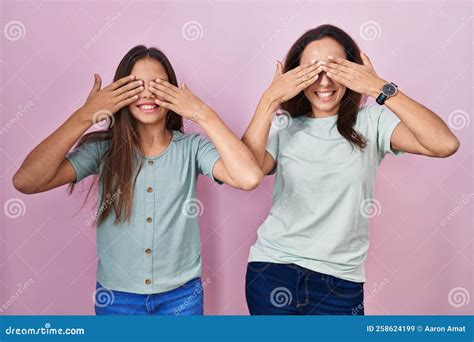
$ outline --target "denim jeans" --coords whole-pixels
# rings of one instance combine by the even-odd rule
[[[105,288],[97,281],[95,295],[95,309],[96,315],[203,315],[203,289],[200,278],[196,278],[175,289],[163,293],[151,294],[138,294],[112,290]]]
[[[250,262],[247,267],[246,280],[246,300],[251,315],[364,315],[363,299],[364,295],[363,283],[348,281],[333,276],[315,272],[293,264],[281,264],[265,262]]]

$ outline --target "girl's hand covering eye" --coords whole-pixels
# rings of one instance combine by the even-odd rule
[[[362,94],[376,97],[380,92],[381,87],[387,82],[382,79],[377,75],[369,58],[365,53],[361,52],[361,56],[363,63],[362,65],[347,60],[342,58],[328,56],[329,61],[323,64],[323,69],[326,73],[328,77],[354,91]]]
[[[272,102],[276,102],[278,105],[292,98],[315,82],[319,78],[319,73],[323,71],[321,62],[313,61],[299,66],[284,73],[282,72],[283,68],[281,62],[277,61],[275,76],[270,86],[265,93]]]
[[[101,79],[99,75],[95,73],[94,78],[95,78],[93,87],[85,103],[82,107],[86,113],[90,114],[92,123],[94,123],[98,112],[105,115],[112,115],[114,114],[124,107],[129,105],[138,100],[138,94],[144,90],[143,81],[139,80],[135,80],[135,75],[130,75],[122,78],[114,82],[101,90]]]
[[[194,121],[198,121],[204,113],[207,105],[193,93],[187,87],[184,83],[179,87],[174,86],[168,82],[161,79],[156,79],[155,82],[151,81],[149,87],[150,91],[156,95],[159,99],[155,100],[157,104],[174,112],[186,118]]]

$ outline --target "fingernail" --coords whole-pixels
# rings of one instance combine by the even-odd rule
[[[311,59],[311,64],[315,64],[316,62],[317,61],[313,59],[312,61]]]
[[[333,59],[333,56],[328,56],[328,59]]]

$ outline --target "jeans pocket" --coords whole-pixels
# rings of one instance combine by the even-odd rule
[[[328,275],[326,277],[326,285],[329,291],[333,294],[340,297],[347,298],[354,298],[363,294],[363,287],[364,283],[360,283],[346,280],[332,276]]]
[[[266,262],[249,262],[248,265],[248,270],[255,273],[260,273],[266,270],[271,264],[272,263]]]

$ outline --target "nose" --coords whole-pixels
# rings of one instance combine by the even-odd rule
[[[149,81],[144,81],[144,83],[143,85],[145,89],[140,93],[141,97],[144,98],[154,98],[157,96],[152,92],[150,90]]]
[[[319,77],[318,80],[320,86],[325,87],[331,84],[332,84],[332,80],[327,76],[326,72],[322,71],[324,72],[321,72]]]

